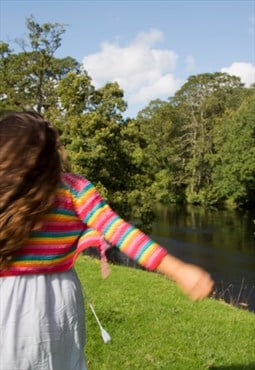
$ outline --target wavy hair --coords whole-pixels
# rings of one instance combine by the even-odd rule
[[[3,116],[0,120],[0,268],[7,268],[16,252],[22,247],[28,238],[30,233],[40,221],[42,217],[51,207],[55,198],[56,189],[60,181],[61,171],[61,161],[59,152],[60,144],[58,133],[48,121],[38,114],[33,112],[13,112]]]

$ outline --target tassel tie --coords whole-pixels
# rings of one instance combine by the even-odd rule
[[[111,271],[111,270],[108,263],[106,255],[106,251],[111,247],[105,240],[103,236],[100,237],[100,242],[99,249],[101,261],[101,273],[103,278],[107,278],[109,275]]]
[[[104,238],[104,236],[97,231],[91,228],[89,228],[85,230],[84,231],[80,238],[79,237],[77,248],[75,254],[73,258],[73,262],[78,257],[79,253],[80,253],[87,249],[91,247],[96,247],[100,255],[101,263],[101,273],[103,278],[109,277],[108,276],[110,272],[110,268],[107,261],[106,252],[111,246],[112,245],[108,244]]]

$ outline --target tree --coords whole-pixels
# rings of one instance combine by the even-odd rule
[[[83,113],[90,112],[92,109],[92,103],[91,101],[95,93],[95,89],[91,83],[91,79],[88,75],[86,71],[71,71],[64,76],[59,82],[57,87],[56,92],[59,98],[60,105],[63,112],[66,116],[79,115]]]
[[[243,85],[238,77],[228,75],[224,73],[215,73],[211,74],[207,73],[196,76],[191,76],[188,80],[175,95],[171,102],[175,108],[179,116],[176,123],[179,127],[178,150],[182,163],[187,200],[190,202],[200,203],[207,202],[206,195],[206,188],[210,186],[212,169],[211,164],[211,157],[214,153],[213,140],[213,128],[217,119],[221,117],[231,104],[234,105],[234,100],[229,97],[237,96],[243,90]]]
[[[209,195],[219,203],[226,203],[232,206],[241,206],[254,204],[255,194],[255,103],[255,94],[252,95],[245,99],[238,110],[224,116],[218,126],[214,136],[214,143],[216,151],[215,157],[214,168],[212,175],[212,186]]]
[[[124,92],[120,87],[117,82],[109,82],[94,92],[91,102],[95,110],[104,117],[108,119],[113,120],[117,123],[122,123],[124,122],[122,114],[127,108],[127,104],[124,98]]]
[[[57,23],[47,23],[40,25],[34,21],[34,17],[29,17],[26,21],[27,27],[29,31],[28,39],[30,51],[27,50],[26,40],[22,40],[19,42],[22,47],[23,51],[16,54],[7,49],[7,44],[1,42],[2,50],[0,63],[1,93],[1,99],[0,103],[1,109],[33,109],[40,113],[44,113],[48,108],[58,105],[58,100],[55,91],[56,86],[59,80],[67,73],[72,70],[76,70],[79,65],[73,58],[69,57],[61,59],[55,59],[54,54],[61,44],[61,36],[65,31],[64,26]]]
[[[147,168],[147,173],[151,180],[151,196],[153,196],[156,201],[166,203],[180,201],[181,197],[181,189],[179,188],[178,173],[178,161],[175,154],[175,149],[176,127],[174,124],[175,110],[169,102],[158,100],[154,100],[144,109],[137,115],[137,124],[139,128],[139,132],[143,154],[143,160],[146,164]]]

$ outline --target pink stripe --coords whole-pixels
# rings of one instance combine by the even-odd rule
[[[60,208],[61,210],[61,208],[69,211],[73,211],[73,207],[72,202],[65,202],[67,201],[63,199],[65,198],[63,197],[58,196],[54,204],[54,207]]]
[[[114,219],[116,215],[112,212],[110,210],[106,210],[105,213],[94,222],[93,227],[94,228],[97,230],[100,230],[102,232],[107,225],[108,224]]]
[[[77,249],[77,250],[81,251],[87,248],[92,247],[100,247],[101,243],[101,237],[97,236],[93,236],[95,237],[89,237],[82,239],[81,238],[78,244]]]
[[[128,248],[126,250],[125,248],[125,253],[128,254],[129,257],[133,258],[136,256],[137,252],[142,246],[144,244],[148,241],[148,239],[146,235],[141,233],[142,234],[138,234],[131,242]]]
[[[146,263],[146,265],[145,267],[150,270],[155,270],[161,262],[163,258],[167,255],[167,251],[164,249],[160,247],[159,247],[149,259]]]
[[[85,230],[86,228],[86,226],[80,221],[71,221],[63,222],[59,221],[57,222],[49,222],[45,223],[42,229],[42,232],[64,232],[67,230],[72,232],[73,231],[79,231],[84,228]]]
[[[66,271],[72,267],[75,261],[74,257],[72,259],[65,261],[65,262],[58,265],[50,266],[44,266],[35,268],[31,267],[24,267],[20,266],[17,268],[9,268],[9,269],[5,271],[1,271],[0,276],[10,276],[28,274],[49,273],[53,273]]]
[[[26,247],[22,248],[22,254],[23,256],[25,251],[26,255],[33,254],[40,256],[38,255],[46,255],[50,254],[50,255],[54,254],[59,255],[57,254],[68,253],[72,247],[72,245],[68,244],[63,247],[59,247],[55,248],[50,246],[48,248],[46,247],[43,248],[41,245],[38,245],[38,248],[32,247],[33,248]]]
[[[123,235],[130,227],[130,225],[129,225],[124,222],[119,227],[115,228],[113,224],[111,228],[110,227],[111,233],[110,242],[113,244],[118,244],[119,246],[119,243],[118,243]],[[115,229],[113,233],[111,229]]]
[[[79,213],[82,217],[83,220],[85,217],[91,209],[93,209],[101,200],[101,198],[100,197],[96,197],[93,193],[90,198],[84,204],[79,206],[78,211]]]
[[[87,179],[81,178],[79,177],[81,176],[70,174],[65,174],[65,178],[68,185],[69,183],[73,189],[79,193],[80,192],[89,184],[89,181]]]

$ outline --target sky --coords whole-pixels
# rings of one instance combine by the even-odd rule
[[[255,82],[255,0],[178,0],[92,0],[0,0],[0,40],[8,42],[15,51],[21,51],[15,40],[19,38],[26,38],[27,32],[25,20],[32,14],[38,23],[60,23],[66,25],[66,31],[62,37],[62,44],[54,56],[59,58],[70,56],[82,64],[92,79],[92,83],[97,89],[108,82],[117,81],[124,92],[124,98],[128,104],[127,116],[135,117],[138,111],[146,107],[150,101],[156,99],[167,100],[185,83],[190,76],[205,73],[224,72],[241,77],[242,82],[248,87]]]

